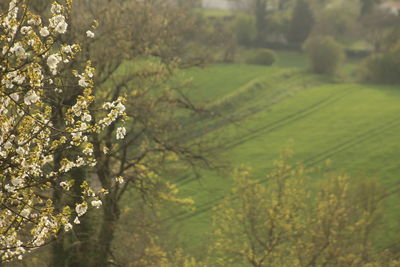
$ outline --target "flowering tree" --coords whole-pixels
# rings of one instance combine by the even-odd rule
[[[183,161],[191,166],[196,165],[203,161],[202,147],[196,142],[182,142],[183,128],[177,115],[178,111],[186,114],[196,108],[180,93],[181,84],[172,80],[173,73],[178,65],[199,64],[202,60],[183,56],[187,51],[184,37],[191,34],[196,18],[189,10],[188,1],[178,5],[172,2],[159,0],[151,1],[98,0],[94,1],[75,1],[71,19],[73,28],[71,40],[77,40],[80,32],[84,34],[90,20],[98,19],[98,26],[93,39],[89,39],[79,59],[84,62],[90,58],[96,67],[97,75],[94,76],[98,97],[111,96],[114,100],[121,96],[126,98],[126,114],[131,118],[124,123],[126,130],[114,124],[102,133],[94,134],[94,154],[98,164],[96,170],[90,174],[83,175],[84,179],[90,178],[109,192],[103,199],[102,208],[92,213],[94,220],[88,215],[74,231],[74,236],[58,240],[52,255],[54,266],[109,266],[110,262],[121,264],[121,248],[126,252],[126,262],[134,265],[154,257],[152,253],[158,245],[152,226],[161,223],[161,218],[152,218],[152,224],[145,223],[147,218],[139,211],[152,212],[144,206],[151,206],[153,210],[161,210],[160,203],[168,203],[168,209],[177,204],[191,204],[190,200],[177,197],[177,188],[166,179],[166,169],[182,168]],[[139,229],[120,222],[121,215],[129,220],[143,227]],[[126,134],[125,138],[121,140],[114,138],[122,136]],[[162,215],[166,216],[166,209],[162,209]],[[129,203],[125,202],[128,194]],[[79,187],[71,188],[80,191]]]
[[[137,197],[147,201],[141,202],[131,199],[139,207],[144,204],[167,201],[171,209],[171,203],[190,204],[190,200],[183,200],[176,197],[177,188],[160,175],[167,163],[169,168],[183,159],[190,164],[202,161],[203,157],[199,156],[200,147],[193,142],[189,146],[181,141],[182,132],[176,114],[178,109],[193,109],[192,105],[179,91],[165,86],[169,82],[174,69],[179,65],[185,36],[189,35],[196,18],[187,12],[178,12],[188,10],[186,1],[182,6],[163,1],[130,1],[116,0],[79,1],[51,7],[42,2],[38,5],[32,0],[25,3],[42,14],[41,21],[50,21],[30,27],[43,45],[47,45],[47,52],[34,54],[43,68],[43,75],[51,79],[51,83],[44,78],[44,84],[38,103],[52,108],[48,115],[51,125],[49,138],[53,140],[66,139],[64,143],[50,152],[54,159],[43,166],[44,170],[51,172],[67,164],[66,173],[60,173],[55,181],[51,180],[47,188],[35,189],[43,200],[50,203],[54,213],[60,213],[67,206],[71,214],[64,216],[72,221],[64,220],[67,229],[76,224],[73,230],[52,242],[50,254],[53,266],[106,266],[115,259],[112,246],[120,215],[123,211],[120,201],[125,193],[134,191]],[[130,253],[129,262],[141,260],[157,248],[158,244],[136,244],[144,240],[157,240],[149,235],[149,228],[146,224],[146,229],[135,230],[144,237],[140,239],[129,239],[136,253]],[[88,188],[89,183],[105,189],[108,194],[101,197],[90,196],[95,190]],[[24,2],[15,2],[21,13],[15,18],[23,24],[28,20],[21,17],[27,9]],[[83,215],[91,205],[103,206],[94,212],[95,222],[87,214],[84,218],[76,215]],[[103,102],[110,98],[114,101],[100,106],[94,102],[93,84],[96,84],[96,102]],[[116,119],[125,113],[132,118],[121,125]],[[67,128],[69,120],[80,129],[70,132]],[[100,19],[96,29],[87,30],[94,19]],[[144,221],[138,214],[134,213],[134,220]],[[146,253],[140,259],[136,257],[142,250]],[[81,46],[66,43],[78,40]],[[144,63],[143,58],[153,57],[149,62]],[[131,235],[133,229],[127,229],[126,236]],[[59,232],[64,230],[60,227],[51,232]],[[183,65],[187,66],[189,59],[185,58]],[[126,98],[126,110],[121,101]],[[79,159],[80,165],[70,165]],[[92,69],[90,61],[96,66],[96,70]],[[193,60],[195,65],[203,60]],[[125,246],[127,242],[118,242]],[[88,168],[96,163],[95,168]]]
[[[289,162],[291,151],[284,153],[280,159],[276,161],[274,170],[263,180],[252,180],[246,170],[239,173],[231,192],[215,209],[213,218],[215,243],[210,247],[210,259],[213,266],[252,266],[256,267],[271,266],[399,266],[397,252],[393,253],[377,247],[375,238],[381,227],[380,222],[383,214],[382,203],[386,194],[380,189],[376,182],[364,181],[354,184],[348,177],[333,175],[314,187],[310,175],[315,171],[307,169],[301,164],[293,166]]]
[[[93,81],[94,69],[89,61],[81,68],[72,70],[69,67],[80,50],[79,44],[69,44],[61,41],[68,28],[68,16],[71,5],[70,0],[63,3],[53,2],[48,20],[32,12],[27,6],[25,0],[11,0],[7,10],[0,15],[0,197],[0,262],[22,257],[24,253],[46,244],[62,232],[71,230],[74,224],[80,224],[79,218],[85,214],[89,206],[99,207],[102,203],[100,199],[105,190],[93,190],[86,181],[79,185],[82,190],[78,201],[69,205],[55,206],[51,196],[56,189],[66,195],[75,182],[70,170],[85,166],[92,167],[96,165],[92,135],[101,132],[124,115],[125,108],[121,96],[103,105],[96,103],[93,91]],[[68,91],[71,86],[80,88],[79,92],[73,95]],[[124,128],[119,128],[117,138],[124,138]],[[93,32],[87,31],[87,37],[93,37]]]

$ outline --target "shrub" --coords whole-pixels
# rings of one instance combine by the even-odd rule
[[[370,56],[366,59],[362,65],[361,70],[362,80],[369,82],[381,83],[392,84],[400,84],[400,43],[391,49],[386,52],[378,54],[374,54]]]
[[[272,65],[276,60],[276,57],[274,52],[270,50],[266,49],[259,49],[261,50],[257,50],[252,56],[248,58],[246,62],[249,64],[263,65],[268,66]]]
[[[239,44],[245,46],[249,46],[253,44],[256,38],[257,33],[255,21],[253,17],[249,16],[242,15],[237,17],[235,22],[233,26],[236,37]]]
[[[323,74],[334,75],[338,70],[340,66],[345,60],[345,54],[344,50],[339,43],[336,42],[332,37],[328,36],[322,37],[314,37],[310,38],[305,42],[304,47],[305,52],[308,54],[310,60],[312,71],[319,74]]]

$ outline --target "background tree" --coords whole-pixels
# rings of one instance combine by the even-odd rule
[[[363,34],[368,41],[372,44],[374,48],[374,52],[381,52],[389,47],[385,47],[385,43],[389,36],[393,33],[392,30],[396,28],[399,24],[399,17],[390,13],[385,10],[378,8],[374,8],[367,14],[362,17],[361,22],[363,29]]]
[[[288,35],[288,40],[293,43],[302,44],[307,38],[311,32],[314,24],[314,18],[313,13],[308,3],[304,0],[298,0],[294,9],[290,24]]]
[[[310,172],[301,165],[292,166],[287,162],[291,152],[286,152],[275,164],[275,169],[263,180],[252,180],[246,171],[238,173],[231,195],[227,196],[215,210],[213,221],[216,228],[214,234],[215,242],[210,251],[210,261],[217,266],[394,266],[398,263],[395,257],[387,258],[384,253],[374,246],[374,233],[379,230],[379,219],[381,219],[381,204],[384,194],[374,182],[364,182],[352,186],[348,177],[334,175],[313,187],[310,183]]]
[[[366,58],[362,65],[361,64],[360,72],[363,80],[367,82],[379,83],[388,84],[400,84],[400,62],[399,58],[400,54],[400,42],[387,51],[380,53],[373,54]]]
[[[267,6],[268,0],[255,0],[255,8],[254,12],[256,20],[257,37],[256,38],[257,42],[260,44],[262,43],[265,37],[266,29],[267,25],[266,20],[267,10]]]
[[[255,20],[256,32],[256,41],[259,45],[260,44],[264,41],[267,27],[267,8],[269,1],[267,0],[232,0],[233,5],[238,9],[249,13],[254,16]]]
[[[360,15],[362,16],[366,15],[372,11],[377,4],[381,3],[381,0],[360,0],[361,10]]]
[[[344,50],[341,45],[337,42],[330,36],[316,36],[308,39],[304,44],[304,49],[308,56],[311,66],[312,71],[319,74],[323,74],[332,75],[336,74],[340,66],[344,61],[346,57]]]
[[[358,16],[359,10],[359,5],[356,3],[347,1],[337,5],[332,6],[329,8],[325,8],[317,12],[315,17],[316,23],[315,23],[312,31],[312,35],[324,35],[330,36],[345,43],[362,39],[364,35],[359,32],[361,32],[360,25],[358,19],[354,19]]]

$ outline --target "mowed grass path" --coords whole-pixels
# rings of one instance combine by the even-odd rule
[[[231,65],[215,65],[208,68],[191,70],[187,74],[193,76],[194,87],[193,98],[207,102],[211,109],[215,109],[225,115],[211,120],[211,125],[200,121],[196,127],[206,127],[202,137],[220,141],[225,149],[221,151],[220,157],[231,164],[232,169],[244,165],[251,168],[255,177],[262,177],[266,175],[282,149],[289,147],[295,151],[294,161],[300,161],[310,167],[320,165],[329,160],[333,162],[324,170],[332,172],[346,173],[357,179],[378,178],[386,188],[393,189],[400,186],[400,88],[396,87],[359,84],[334,83],[320,77],[314,76],[297,69],[285,69],[281,67],[265,67],[233,64]],[[173,219],[174,223],[179,222],[183,230],[184,242],[195,251],[201,251],[208,238],[206,232],[211,229],[211,208],[229,192],[232,181],[231,170],[224,172],[203,172],[200,179],[185,174],[176,180],[183,195],[192,197],[196,201],[197,209],[194,213],[180,213]],[[388,221],[388,229],[395,227],[399,208],[399,199],[393,199],[387,209],[393,218]],[[237,120],[237,124],[231,124],[227,118]]]

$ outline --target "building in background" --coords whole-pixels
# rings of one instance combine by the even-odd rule
[[[385,1],[387,2],[383,2],[380,6],[380,8],[385,10],[391,14],[398,16],[400,13],[400,2],[396,1]]]
[[[217,9],[230,10],[232,9],[232,4],[230,0],[202,0],[202,4],[203,8]]]

